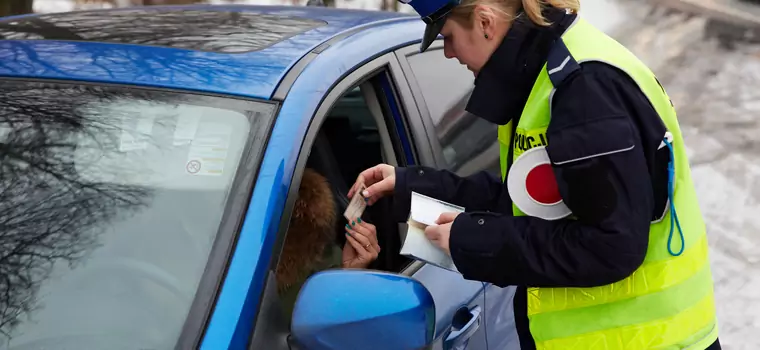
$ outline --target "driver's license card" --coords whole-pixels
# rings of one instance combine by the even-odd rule
[[[344,213],[344,217],[349,221],[353,221],[360,217],[363,213],[365,209],[367,204],[363,195],[362,194],[366,187],[362,184],[359,188],[355,193],[346,210]]]

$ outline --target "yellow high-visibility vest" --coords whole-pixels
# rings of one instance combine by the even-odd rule
[[[608,285],[589,288],[528,288],[527,295],[530,330],[538,349],[574,350],[663,349],[704,349],[717,340],[718,333],[705,227],[692,181],[684,144],[675,111],[667,95],[649,68],[623,46],[579,17],[563,35],[561,40],[574,62],[600,61],[620,69],[633,79],[652,104],[672,136],[675,175],[672,202],[676,207],[684,238],[683,253],[677,256],[669,252],[668,238],[671,231],[670,211],[659,221],[650,225],[648,250],[643,264],[630,276],[621,281]],[[512,137],[513,123],[499,127],[500,155],[502,179],[505,180],[509,170],[508,155],[510,146],[516,161],[528,148],[547,145],[546,133],[551,117],[551,100],[555,88],[548,73],[560,67],[544,66],[536,81]],[[513,215],[518,216],[526,215],[513,205]],[[674,245],[680,247],[680,239],[676,235]],[[528,139],[533,142],[511,142]]]

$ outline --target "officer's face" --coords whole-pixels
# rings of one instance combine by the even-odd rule
[[[468,69],[476,75],[485,63],[485,61],[479,51],[480,40],[476,37],[474,28],[467,28],[458,21],[449,18],[440,32],[444,38],[444,54],[448,59],[456,58],[460,64],[466,65]]]
[[[444,53],[447,58],[455,58],[477,76],[478,73],[488,60],[505,35],[509,25],[506,21],[498,20],[491,9],[476,7],[473,16],[474,24],[467,23],[451,18],[446,21],[441,31],[444,38]]]

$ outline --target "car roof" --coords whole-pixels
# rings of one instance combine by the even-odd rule
[[[55,79],[179,89],[269,99],[285,75],[299,59],[330,39],[347,32],[364,30],[393,21],[420,20],[400,13],[312,7],[231,5],[193,5],[189,6],[159,6],[17,16],[0,19],[0,40],[0,58],[0,76],[42,79]]]

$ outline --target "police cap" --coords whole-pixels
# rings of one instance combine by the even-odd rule
[[[460,4],[460,0],[398,0],[401,2],[409,5],[420,15],[422,20],[426,23],[426,27],[420,48],[420,52],[424,52],[432,43],[436,39],[445,23],[448,16],[452,9]]]

